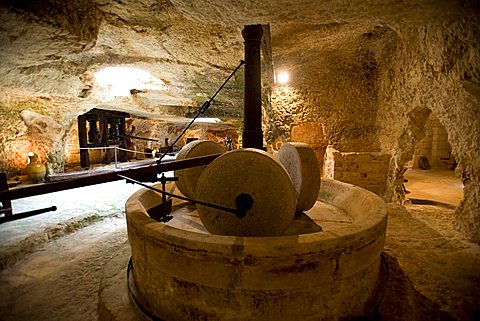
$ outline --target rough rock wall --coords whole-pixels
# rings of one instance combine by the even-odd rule
[[[319,123],[313,122],[306,122],[298,124],[291,126],[290,141],[297,142],[303,142],[309,144],[312,149],[313,149],[318,161],[320,175],[323,176],[324,170],[324,163],[325,153],[328,143],[325,138],[324,133],[323,127]],[[273,146],[278,150],[281,146]]]
[[[101,14],[94,4],[96,3],[91,0],[57,0],[27,1],[4,0],[3,2],[7,4],[14,5],[20,10],[33,13],[37,16],[41,17],[46,24],[61,28],[80,40],[85,44],[95,40],[101,18]]]
[[[393,155],[393,165],[397,171],[391,178],[391,190],[398,191],[404,169],[405,163],[411,159],[418,129],[423,127],[428,117],[424,112],[427,108],[434,113],[445,128],[452,151],[458,163],[456,174],[462,178],[464,186],[464,199],[456,212],[456,227],[475,242],[480,242],[480,167],[480,42],[478,36],[480,29],[479,17],[473,10],[470,15],[451,21],[441,21],[425,25],[397,26],[396,31],[401,39],[397,53],[392,61],[391,68],[382,75],[383,79],[379,93],[379,102],[378,122],[380,129],[380,140],[382,151]],[[419,122],[412,121],[412,115],[423,113]]]
[[[394,49],[394,32],[388,28],[367,25],[353,26],[345,26],[341,24],[307,26],[299,25],[282,27],[273,34],[272,42],[282,42],[282,46],[274,52],[275,62],[277,70],[286,69],[290,74],[291,82],[287,85],[274,87],[271,94],[271,104],[266,111],[270,125],[266,131],[267,143],[272,144],[279,139],[288,139],[291,126],[306,121],[319,123],[324,129],[324,133],[329,144],[342,151],[379,151],[378,128],[376,121],[379,78],[383,67],[389,60]],[[342,38],[338,37],[338,33],[342,33]]]
[[[101,108],[189,117],[196,113],[197,107],[212,95],[240,60],[242,53],[241,35],[238,28],[200,24],[186,20],[176,12],[169,1],[89,1],[6,1],[0,5],[0,71],[2,91],[0,99],[1,116],[0,141],[0,171],[6,171],[11,176],[21,172],[26,154],[30,150],[37,151],[42,161],[48,160],[53,162],[50,171],[62,171],[65,138],[77,116],[93,108]],[[131,66],[145,70],[165,83],[169,90],[162,91],[148,90],[110,101],[104,101],[100,88],[95,81],[95,72],[106,66]],[[217,97],[205,115],[226,118],[240,117],[243,78],[239,73]],[[42,115],[50,117],[62,127],[58,142],[47,140],[43,142],[31,135],[20,115],[21,110],[32,110]],[[73,144],[70,136],[69,146]]]
[[[81,79],[75,74],[79,67],[78,63],[70,65],[62,58],[66,56],[74,56],[85,48],[85,41],[63,29],[59,26],[47,21],[43,20],[31,13],[12,9],[0,4],[0,43],[2,44],[0,52],[0,74],[2,87],[24,90],[28,96],[42,93],[46,95],[58,93],[76,96],[82,87]]]
[[[62,113],[68,106],[68,101],[54,100],[47,96],[27,96],[23,93],[14,94],[4,88],[0,100],[0,129],[0,171],[6,172],[9,177],[14,175],[23,174],[28,160],[27,153],[31,151],[37,153],[40,162],[48,162],[47,171],[54,172],[63,170],[64,154],[63,146],[66,135],[71,123],[67,114]]]
[[[319,123],[324,128],[327,141],[340,151],[378,151],[392,155],[392,169],[388,180],[387,199],[401,201],[404,196],[401,186],[406,163],[412,160],[415,144],[425,136],[425,124],[432,111],[446,130],[453,155],[458,162],[457,173],[463,180],[465,199],[457,210],[456,226],[474,241],[480,242],[480,121],[480,70],[480,47],[478,37],[480,30],[478,10],[474,5],[468,9],[459,7],[439,19],[426,19],[407,23],[399,21],[382,26],[368,26],[346,27],[334,24],[313,30],[296,25],[295,37],[284,28],[281,32],[289,41],[274,35],[271,40],[281,42],[285,47],[273,47],[277,70],[283,68],[289,69],[293,81],[287,86],[273,88],[269,108],[265,113],[270,125],[266,130],[267,143],[273,144],[277,141],[288,140],[292,125],[306,121]],[[328,31],[341,31],[342,39],[336,41],[334,33]]]

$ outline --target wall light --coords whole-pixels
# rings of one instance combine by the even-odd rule
[[[285,85],[288,81],[289,80],[289,76],[288,72],[284,71],[280,72],[276,76],[276,82],[281,85]]]

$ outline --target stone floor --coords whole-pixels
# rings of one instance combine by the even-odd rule
[[[124,205],[129,196],[142,187],[136,185],[128,184],[124,180],[73,189],[42,195],[20,199],[12,201],[13,214],[31,210],[53,206],[57,207],[56,211],[37,215],[32,217],[0,224],[0,268],[10,265],[30,253],[34,252],[45,243],[68,234],[72,233],[81,228],[108,218],[121,216],[124,211]]]
[[[128,197],[141,187],[133,184],[128,184],[124,180],[113,182],[100,184],[25,198],[11,201],[14,214],[17,213],[52,206],[56,206],[57,210],[53,212],[49,212],[28,218],[6,223],[0,225],[0,238],[1,246],[5,246],[17,242],[31,233],[34,233],[54,225],[60,224],[76,217],[98,213],[104,214],[108,212],[117,213],[122,211],[124,204]]]
[[[42,214],[36,217],[0,225],[0,320],[98,320],[98,291],[103,269],[110,260],[118,256],[118,249],[123,248],[127,240],[123,206],[127,197],[140,187],[121,181],[45,195],[40,199],[30,198],[14,202],[14,211],[20,211],[40,207],[55,205],[59,206],[59,211]],[[390,204],[387,237],[384,251],[390,267],[390,279],[380,312],[383,320],[393,321],[412,320],[480,320],[480,302],[477,297],[480,292],[480,246],[469,242],[453,229],[452,220],[454,209],[440,205],[410,205],[406,207]],[[462,189],[450,171],[438,171],[409,170],[406,175],[409,180],[405,185],[412,199],[427,198],[442,204],[456,204],[462,197]],[[443,185],[453,191],[449,193],[439,187]],[[83,199],[79,202],[72,200],[79,196]]]
[[[128,183],[124,180],[71,189],[48,194],[13,200],[12,204],[13,214],[54,206],[58,207],[56,211],[45,213],[27,218],[0,224],[0,268],[13,262],[31,252],[40,245],[51,240],[73,232],[78,229],[109,217],[122,215],[124,211],[124,205],[129,196],[142,187],[141,186]],[[151,164],[153,160],[149,159],[132,162],[106,165],[99,167],[90,167],[94,170],[109,170],[122,169]],[[174,160],[174,156],[167,155],[164,160]],[[174,172],[166,172],[166,176],[171,176]]]
[[[408,199],[419,200],[429,200],[440,203],[454,206],[458,206],[463,198],[463,185],[460,179],[455,176],[455,172],[451,170],[441,169],[432,169],[428,170],[418,169],[408,169],[403,176],[409,181],[404,184],[408,192],[406,196]]]

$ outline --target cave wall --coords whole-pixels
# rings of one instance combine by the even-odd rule
[[[480,242],[480,119],[480,70],[480,48],[478,36],[480,29],[477,11],[473,10],[434,21],[408,24],[394,23],[387,26],[364,26],[350,31],[347,48],[315,30],[302,33],[302,29],[296,31],[299,36],[291,41],[291,49],[301,38],[302,44],[298,50],[281,49],[275,54],[276,69],[289,68],[293,80],[286,86],[273,86],[271,93],[271,98],[264,111],[269,124],[266,129],[267,142],[273,146],[279,141],[289,141],[292,125],[304,122],[313,122],[323,129],[327,142],[340,152],[378,152],[392,156],[387,178],[385,198],[389,201],[403,201],[405,196],[402,185],[407,163],[412,161],[415,147],[425,134],[425,125],[432,111],[445,129],[452,155],[458,163],[456,172],[464,184],[464,199],[456,212],[455,226],[473,241]],[[303,42],[310,43],[309,35],[315,34],[324,41],[305,46]],[[313,58],[306,61],[306,55]],[[343,27],[331,26],[326,29]],[[285,32],[285,37],[292,36]]]
[[[0,74],[2,95],[0,99],[0,171],[7,172],[9,177],[23,173],[28,151],[38,152],[40,162],[49,162],[49,172],[63,172],[65,163],[76,163],[76,154],[71,152],[77,144],[75,122],[78,115],[84,113],[93,108],[110,109],[128,112],[132,111],[148,117],[167,115],[181,119],[195,115],[199,106],[213,94],[242,58],[243,50],[239,28],[196,23],[185,19],[179,15],[169,1],[145,1],[122,3],[111,1],[63,1],[50,0],[46,1],[5,1],[0,4]],[[109,66],[127,66],[145,70],[166,84],[168,90],[144,90],[126,97],[116,97],[108,101],[95,80],[95,72]],[[243,75],[239,73],[228,84],[204,115],[226,119],[241,117]],[[20,113],[25,110],[37,113],[49,119],[41,121],[45,126],[32,123]]]
[[[68,101],[57,100],[53,101],[50,97],[29,95],[23,92],[15,94],[3,89],[3,94],[0,98],[0,110],[2,117],[0,117],[0,171],[6,172],[8,177],[25,174],[25,170],[28,158],[27,153],[31,151],[38,155],[38,162],[48,162],[47,171],[51,173],[63,171],[64,157],[64,145],[68,130],[72,124],[70,118],[61,112],[69,108]]]
[[[330,26],[319,26],[315,28],[303,26],[288,26],[276,31],[272,37],[272,43],[280,42],[284,45],[280,49],[274,50],[274,58],[277,71],[284,69],[290,73],[290,82],[286,85],[278,84],[272,88],[270,103],[266,108],[268,123],[266,130],[267,144],[273,144],[278,140],[289,140],[292,126],[303,122],[317,122],[323,129],[325,137],[329,144],[341,151],[379,151],[376,120],[379,61],[376,56],[377,39],[371,40],[372,36],[366,33],[365,26],[354,30],[334,24]],[[331,36],[331,32],[339,32],[339,28],[346,33],[345,38],[341,39]],[[288,40],[292,32],[297,35]],[[320,42],[317,38],[324,38]],[[307,54],[309,59],[305,60]]]
[[[390,169],[390,163],[391,155],[377,152],[341,152],[331,147],[326,149],[325,162],[324,177],[341,181],[355,185],[366,189],[382,197],[384,197],[388,187],[387,183],[387,179]]]
[[[396,26],[396,31],[400,38],[398,49],[390,66],[385,70],[379,91],[379,109],[377,123],[380,129],[379,136],[382,151],[393,155],[392,165],[396,173],[390,177],[390,189],[393,193],[392,200],[401,195],[401,184],[406,163],[412,159],[415,145],[419,141],[418,129],[424,127],[429,113],[421,112],[430,109],[445,128],[453,155],[458,163],[456,174],[462,179],[464,186],[464,199],[456,212],[455,223],[456,227],[475,242],[480,242],[480,156],[480,86],[480,42],[477,37],[480,27],[478,17],[473,12],[461,19],[434,22],[424,25]]]
[[[285,85],[272,86],[270,102],[264,106],[269,125],[265,129],[267,141],[276,150],[283,141],[301,141],[309,143],[315,150],[319,163],[325,164],[321,171],[323,176],[363,187],[383,197],[388,198],[388,179],[391,175],[390,154],[380,152],[377,118],[378,108],[378,92],[384,70],[389,67],[391,58],[395,54],[398,38],[394,31],[384,26],[362,25],[352,27],[339,24],[332,24],[315,28],[299,26],[292,29],[301,36],[291,41],[291,46],[296,50],[286,49],[277,53],[276,70],[289,70],[292,81]],[[271,41],[286,41],[278,38],[288,37],[291,25]],[[335,36],[340,30],[346,35],[347,43]],[[313,59],[305,60],[305,51],[309,51],[309,56],[316,55]],[[301,40],[301,44],[295,47],[295,41]]]

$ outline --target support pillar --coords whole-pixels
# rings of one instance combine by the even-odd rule
[[[247,25],[242,31],[242,35],[244,39],[245,53],[245,66],[244,113],[243,117],[244,121],[243,138],[243,148],[252,148],[263,149],[262,115],[261,86],[261,76],[260,49],[263,30],[261,25]]]

